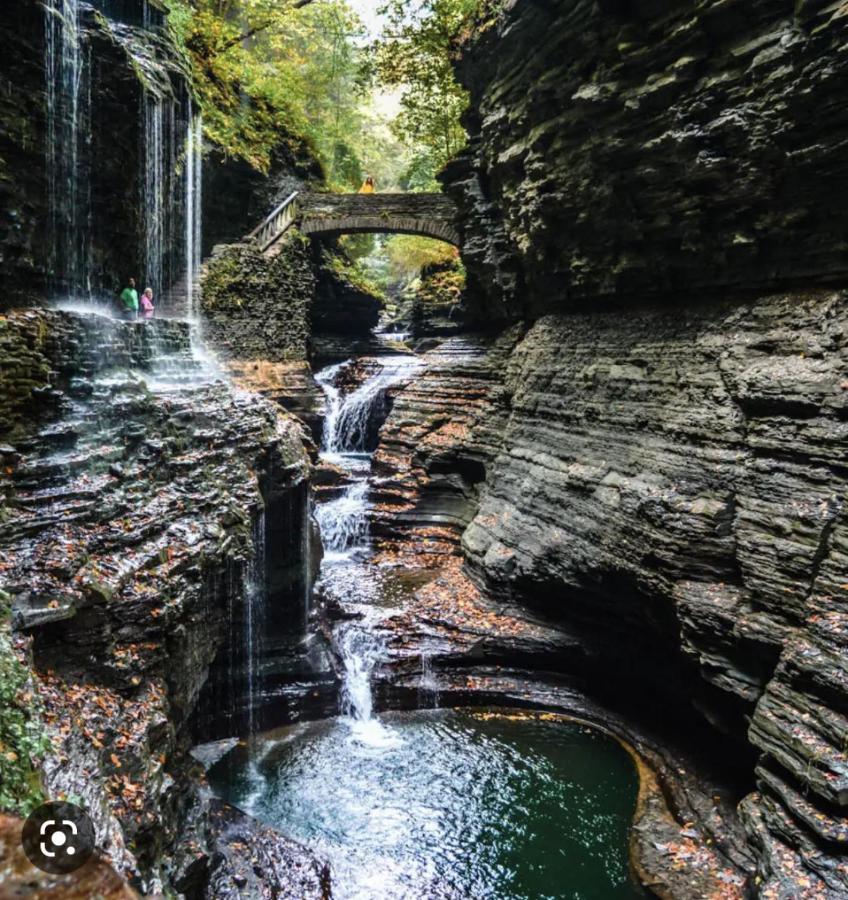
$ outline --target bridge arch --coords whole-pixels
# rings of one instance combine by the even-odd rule
[[[303,234],[314,237],[328,237],[362,233],[386,233],[420,235],[443,241],[459,247],[459,235],[452,226],[428,220],[406,218],[363,216],[318,219],[304,218],[299,228]]]
[[[304,194],[299,199],[299,227],[303,234],[318,237],[362,233],[392,233],[421,235],[459,246],[459,235],[454,223],[455,209],[449,197],[436,193],[392,194]]]
[[[316,237],[363,233],[393,233],[419,235],[443,241],[456,246],[460,246],[460,236],[455,224],[456,210],[450,198],[439,193],[341,194],[295,192],[279,205],[248,237],[258,243],[263,251],[271,249],[292,225],[298,225],[303,234]]]

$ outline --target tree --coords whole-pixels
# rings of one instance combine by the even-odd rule
[[[264,172],[269,168],[273,149],[285,135],[305,137],[323,162],[331,180],[352,186],[360,170],[350,136],[359,133],[361,103],[368,89],[370,74],[361,45],[363,26],[344,0],[170,0],[170,24],[189,55],[204,115],[204,126],[208,136],[231,155],[242,157]]]
[[[401,110],[394,123],[394,129],[398,136],[416,148],[410,172],[410,183],[432,183],[432,175],[465,146],[467,138],[460,118],[468,103],[467,93],[456,81],[452,64],[458,42],[481,10],[481,0],[391,0],[380,11],[387,17],[387,27],[377,49],[377,63],[380,76],[386,85],[402,87]],[[428,165],[430,169],[429,179],[424,170]]]

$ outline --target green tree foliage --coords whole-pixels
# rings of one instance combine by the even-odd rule
[[[341,275],[343,269],[349,281],[368,286],[363,288],[387,298],[412,285],[424,270],[442,269],[457,273],[457,284],[465,282],[458,249],[444,242],[422,236],[408,235],[345,235],[340,241],[342,252],[336,259],[336,275]]]
[[[9,597],[0,589],[0,809],[24,816],[44,800],[40,777],[34,766],[49,751],[50,743],[44,731],[40,715],[41,710],[29,672],[14,653],[9,625]]]
[[[388,258],[388,274],[391,281],[397,284],[407,282],[416,277],[422,269],[452,263],[458,263],[459,254],[456,248],[444,242],[425,237],[410,235],[395,235],[388,240],[385,247]]]
[[[408,189],[433,189],[434,173],[463,148],[467,138],[460,119],[468,103],[467,93],[456,81],[451,61],[458,45],[482,10],[485,0],[391,0],[380,10],[388,20],[384,35],[377,48],[377,69],[384,84],[402,88],[401,110],[394,122],[394,128],[399,137],[416,149],[405,176]]]
[[[357,188],[361,182],[361,165],[351,139],[361,131],[362,108],[370,90],[371,73],[362,43],[362,24],[344,0],[321,0],[313,3],[302,0],[170,0],[170,24],[189,55],[204,114],[204,125],[208,136],[231,155],[242,157],[264,172],[269,168],[272,151],[284,135],[307,138],[321,159],[332,183]]]

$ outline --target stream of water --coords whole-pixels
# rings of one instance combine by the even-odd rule
[[[372,568],[369,564],[368,498],[371,472],[371,457],[377,429],[387,409],[388,391],[413,377],[421,363],[415,356],[376,357],[371,363],[375,370],[352,391],[345,392],[339,384],[340,376],[352,366],[350,361],[328,367],[317,374],[316,379],[327,397],[322,452],[323,461],[336,465],[343,471],[346,482],[336,498],[318,506],[316,512],[325,552],[318,586],[326,596],[331,596],[356,618],[338,627],[335,642],[343,667],[342,709],[347,723],[358,740],[377,746],[392,744],[393,735],[373,714],[371,676],[383,653],[383,642],[374,634],[374,624],[386,611],[375,601]]]
[[[91,7],[80,0],[45,0],[45,74],[47,125],[46,158],[49,248],[48,266],[51,295],[56,299],[79,301],[108,296],[120,286],[104,283],[93,262],[92,233],[109,234],[112,223],[92,200],[93,184],[97,186],[98,164],[92,149],[92,85],[100,75],[91,62]],[[195,319],[196,284],[201,258],[202,120],[188,93],[173,95],[171,85],[154,62],[146,62],[158,76],[147,78],[138,115],[138,145],[140,149],[139,193],[125,202],[138,205],[144,228],[136,251],[123,262],[140,283],[139,288],[152,287],[155,298]],[[128,42],[127,52],[131,54],[141,31],[152,31],[160,26],[162,13],[141,0],[142,16],[133,16],[135,33],[108,18],[113,11],[126,14],[127,10],[101,0],[96,5],[119,37]]]
[[[338,493],[315,509],[325,550],[318,589],[346,613],[334,627],[333,644],[342,667],[342,715],[336,719],[290,726],[258,735],[223,758],[210,770],[210,781],[220,795],[273,826],[308,844],[333,865],[333,897],[351,900],[503,900],[554,898],[621,900],[643,896],[628,871],[627,842],[638,787],[636,771],[624,750],[606,736],[550,715],[502,711],[429,710],[410,713],[375,714],[371,678],[385,656],[379,621],[397,608],[397,598],[372,560],[369,542],[369,491],[375,430],[387,410],[386,392],[414,377],[421,363],[414,356],[389,356],[366,362],[370,374],[352,390],[344,387],[354,362],[330,366],[316,375],[327,399],[321,458],[344,473]],[[436,703],[438,685],[426,658],[422,662],[422,692]]]

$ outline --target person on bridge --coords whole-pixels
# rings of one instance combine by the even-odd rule
[[[120,293],[121,310],[124,318],[131,321],[136,320],[139,306],[138,293],[136,289],[136,283],[134,278],[129,278],[127,287]]]
[[[364,193],[369,194],[375,192],[375,183],[373,178],[371,175],[367,175],[363,184],[358,193]]]

